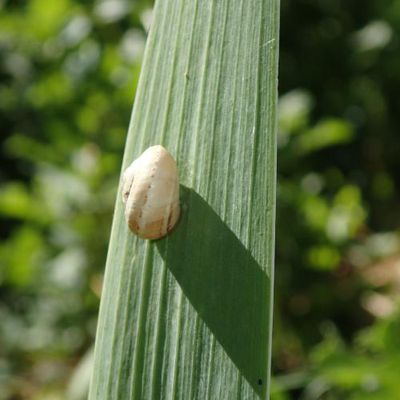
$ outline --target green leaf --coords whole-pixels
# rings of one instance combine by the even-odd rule
[[[124,157],[123,169],[150,145],[163,144],[176,158],[180,175],[182,216],[176,228],[167,238],[152,242],[134,237],[127,228],[119,190],[107,261],[95,350],[95,362],[89,399],[93,400],[110,399],[245,399],[267,398],[270,384],[270,345],[271,339],[275,202],[276,146],[277,51],[279,5],[277,0],[209,0],[199,1],[168,0],[157,2],[132,116]]]
[[[300,136],[296,142],[296,145],[299,153],[303,155],[329,147],[348,143],[353,139],[354,133],[353,125],[343,120],[331,118],[331,119],[322,120],[317,125]]]
[[[24,226],[16,231],[11,238],[0,245],[0,284],[4,281],[9,285],[22,287],[29,286],[34,281],[35,275],[43,262],[44,256],[44,246],[40,233],[32,227]]]

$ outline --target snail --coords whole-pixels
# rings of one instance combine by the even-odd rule
[[[169,233],[177,223],[180,214],[179,195],[179,182],[176,162],[169,152],[163,146],[158,145],[147,148],[125,171],[122,178],[122,198],[125,205],[125,217],[128,225],[131,231],[140,237],[146,239],[158,239],[163,237]]]

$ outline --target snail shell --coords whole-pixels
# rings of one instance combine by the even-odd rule
[[[157,145],[149,148],[126,169],[123,175],[122,186],[123,201],[125,204],[125,214],[126,220],[131,231],[140,237],[146,239],[158,239],[164,236],[174,227],[178,220],[180,214],[179,197],[179,185],[177,168],[175,161],[169,152],[163,146]]]

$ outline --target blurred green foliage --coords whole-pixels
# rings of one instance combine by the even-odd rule
[[[396,93],[400,79],[399,58],[400,5],[398,1],[282,0],[280,77],[280,129],[278,163],[278,199],[276,289],[274,351],[275,382],[273,399],[352,399],[399,399],[396,372],[400,367],[399,316],[399,274],[400,270],[399,223],[400,206],[398,185],[400,168],[398,129],[396,112],[399,108],[399,99]]]
[[[280,112],[275,325],[273,369],[275,374],[273,400],[360,399],[382,400],[398,398],[397,372],[400,368],[399,301],[400,273],[399,202],[400,146],[396,126],[399,107],[400,61],[399,54],[400,4],[395,0],[344,1],[331,0],[282,0],[280,83]],[[85,399],[105,259],[122,153],[151,14],[152,0],[125,0],[84,1],[0,0],[0,237],[0,400],[35,399]]]
[[[0,128],[1,134],[0,209],[1,223],[0,270],[0,399],[63,399],[73,369],[93,343],[102,277],[124,143],[144,48],[152,3],[145,1],[60,1],[0,1]],[[69,391],[68,398],[78,398],[76,386]]]

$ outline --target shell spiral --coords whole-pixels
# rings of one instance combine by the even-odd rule
[[[166,235],[176,224],[179,218],[180,213],[179,198],[179,181],[176,163],[174,159],[168,151],[160,145],[149,147],[149,148],[126,169],[123,175],[122,182],[122,198],[125,205],[125,217],[131,231],[140,237],[146,239],[158,239]]]

